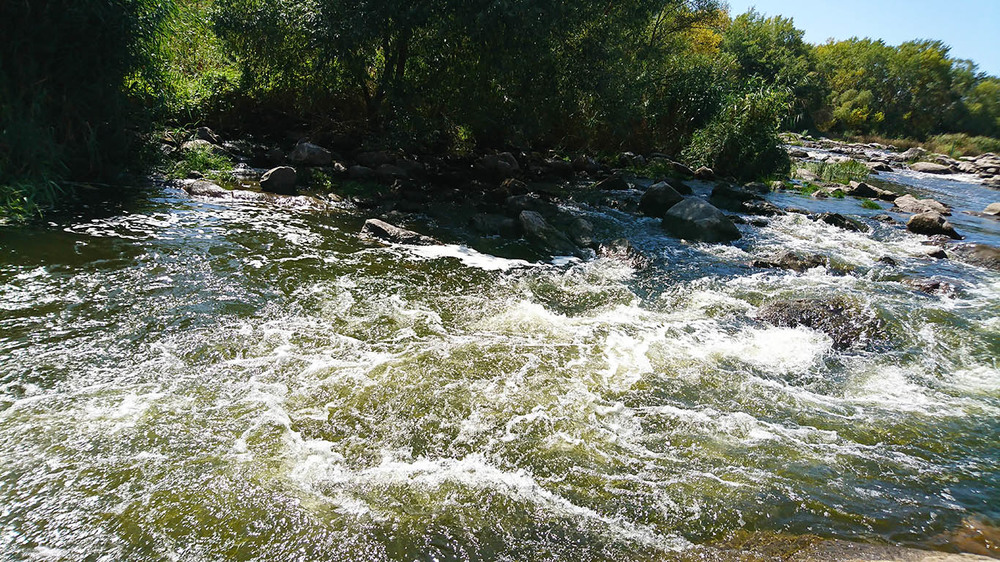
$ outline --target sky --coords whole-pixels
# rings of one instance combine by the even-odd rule
[[[1000,76],[1000,0],[727,0],[733,16],[744,13],[754,6],[759,13],[769,16],[779,15],[793,19],[796,27],[805,32],[805,40],[811,43],[824,43],[830,38],[841,40],[856,36],[884,40],[887,44],[896,45],[914,39],[938,39],[950,46],[952,58],[970,59],[976,62],[981,70],[995,76]]]

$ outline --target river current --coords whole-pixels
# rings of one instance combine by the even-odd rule
[[[954,261],[928,259],[924,238],[873,220],[870,233],[849,232],[797,214],[774,218],[764,227],[740,225],[745,237],[734,245],[686,244],[667,236],[656,221],[583,204],[570,208],[595,223],[597,237],[625,234],[654,264],[641,272],[609,259],[540,261],[495,257],[458,245],[421,248],[383,245],[358,237],[365,215],[347,205],[328,211],[192,199],[172,188],[149,188],[118,204],[93,206],[42,226],[0,226],[0,558],[20,560],[657,560],[740,530],[797,534],[933,547],[966,521],[1000,523],[1000,274]],[[755,319],[760,306],[777,299],[841,297],[877,313],[886,323],[892,343],[872,349],[835,350],[829,336],[803,328],[776,328]],[[911,174],[884,174],[887,179],[955,204],[954,225],[972,241],[1000,245],[1000,221],[969,216],[1000,196],[978,185]],[[821,267],[802,273],[751,268],[748,263],[786,249],[822,253],[847,274]],[[785,192],[769,198],[780,205],[871,216],[856,200],[817,200]],[[907,282],[928,277],[954,286],[950,294],[923,294]]]

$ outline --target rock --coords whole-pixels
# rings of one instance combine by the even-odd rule
[[[579,251],[576,245],[561,232],[548,223],[542,215],[534,211],[526,210],[520,213],[518,219],[524,234],[525,238],[556,255],[576,255]]]
[[[913,147],[902,153],[897,156],[903,161],[908,161],[917,159],[922,157],[927,154],[926,150],[920,147]]]
[[[574,175],[574,170],[571,163],[560,159],[549,159],[545,161],[549,173],[555,176],[565,178],[570,178]]]
[[[550,202],[540,199],[537,195],[531,194],[525,195],[517,195],[509,197],[505,203],[506,209],[511,216],[517,217],[524,211],[532,211],[545,216],[554,216],[558,214],[559,210],[558,206]]]
[[[961,239],[962,237],[957,233],[952,225],[940,214],[936,212],[925,212],[913,216],[907,223],[907,230],[913,233],[932,236],[935,235],[944,235],[954,239]]]
[[[306,142],[299,142],[288,156],[288,159],[294,163],[306,166],[328,166],[333,160],[333,155],[329,150],[314,144]]]
[[[883,256],[876,261],[878,262],[887,265],[891,267],[895,267],[898,266],[898,261],[893,258],[889,256]]]
[[[984,211],[984,214],[995,216],[1000,216],[1000,203],[994,203],[989,205],[988,205]]]
[[[359,165],[355,165],[348,168],[347,172],[350,179],[358,181],[368,181],[373,179],[375,175],[375,171],[368,167]]]
[[[824,267],[829,264],[829,260],[825,256],[818,254],[801,254],[793,251],[789,251],[782,254],[759,260],[755,260],[750,264],[754,267],[772,269],[784,269],[799,272],[803,272],[818,267]]]
[[[871,172],[891,172],[892,170],[891,166],[884,162],[872,161],[865,164]]]
[[[851,181],[849,186],[845,191],[846,195],[859,198],[880,199],[884,200],[890,196],[894,200],[897,196],[893,192],[875,187],[863,182]]]
[[[982,244],[969,244],[955,247],[953,250],[959,259],[963,262],[997,271],[1000,271],[1000,248],[990,246]]]
[[[682,175],[686,177],[692,177],[696,174],[691,168],[681,163],[671,161],[670,164],[674,171],[678,174]]]
[[[512,218],[503,215],[491,214],[480,214],[472,217],[470,222],[472,227],[478,232],[485,235],[497,235],[506,238],[515,238],[520,236],[520,227],[518,221]]]
[[[876,221],[888,224],[897,224],[897,221],[891,216],[887,214],[884,213],[875,215],[871,218]]]
[[[912,279],[905,282],[918,291],[929,295],[942,294],[940,295],[954,296],[955,288],[952,284],[943,281],[932,279]]]
[[[182,188],[189,194],[193,196],[214,197],[222,197],[227,195],[228,191],[213,182],[197,180],[185,183]]]
[[[486,174],[495,177],[504,178],[508,178],[517,174],[520,170],[519,164],[512,154],[508,152],[486,155],[482,157],[476,165],[477,169]]]
[[[182,144],[180,148],[182,152],[186,152],[198,150],[205,150],[217,154],[223,154],[225,150],[208,141],[203,139],[196,139],[194,140],[188,141]]]
[[[610,191],[618,191],[631,189],[627,181],[618,174],[615,174],[593,184],[592,189]]]
[[[714,171],[710,168],[703,166],[694,171],[694,177],[697,179],[707,181],[712,181],[716,179],[716,175]]]
[[[808,169],[804,168],[799,168],[794,172],[794,177],[801,180],[806,181],[812,182],[819,181],[819,176],[815,173]]]
[[[789,158],[804,159],[809,158],[809,154],[805,151],[800,149],[791,149],[787,151]]]
[[[948,166],[941,164],[929,162],[917,162],[909,166],[911,170],[924,173],[935,174],[949,174],[953,173],[952,169]]]
[[[264,155],[265,161],[271,165],[280,165],[286,162],[286,154],[279,147],[273,147],[267,150],[266,150]]]
[[[202,126],[197,128],[195,134],[195,138],[198,139],[203,140],[212,144],[220,144],[220,139],[210,128]]]
[[[598,172],[601,168],[601,166],[596,160],[591,157],[583,155],[579,155],[571,162],[574,170],[591,174]]]
[[[756,191],[726,184],[717,184],[713,189],[709,202],[719,208],[741,213],[770,216],[785,214],[783,210],[768,202],[764,201],[762,197],[754,191],[761,192],[761,188],[766,192],[766,186],[752,184],[748,186]]]
[[[361,232],[362,234],[385,241],[398,244],[415,245],[440,245],[441,243],[435,239],[415,232],[398,227],[378,219],[367,219]]]
[[[773,302],[762,307],[757,314],[757,318],[774,326],[785,327],[804,327],[822,332],[831,338],[835,349],[842,350],[854,347],[868,347],[875,343],[883,342],[887,339],[884,323],[874,311],[857,307],[840,298],[829,300],[816,299],[786,300]]]
[[[406,170],[392,164],[383,164],[376,169],[374,173],[377,181],[386,184],[391,184],[397,180],[403,180],[408,179],[409,176]]]
[[[925,250],[925,255],[928,257],[939,260],[944,260],[949,259],[949,256],[945,250],[941,248],[937,247],[932,247]]]
[[[741,238],[741,234],[733,222],[717,208],[706,202],[696,198],[688,198],[670,208],[664,216],[662,224],[665,229],[675,236],[691,240],[707,242],[729,242]]]
[[[622,263],[637,270],[643,270],[648,268],[653,263],[650,259],[632,245],[627,239],[619,238],[600,246],[597,253],[601,257],[617,261]]]
[[[290,167],[276,167],[266,172],[262,177],[260,181],[261,189],[266,192],[289,195],[294,195],[297,193],[296,188],[297,174],[295,169]]]
[[[593,225],[587,220],[581,217],[577,217],[572,220],[567,227],[568,235],[572,242],[580,248],[586,248],[594,246],[593,235]]]
[[[946,216],[951,214],[949,207],[938,201],[931,199],[917,199],[911,195],[906,195],[896,198],[893,202],[896,208],[903,212],[916,214],[930,212],[935,212]]]
[[[809,218],[820,221],[833,226],[846,230],[856,232],[863,232],[867,230],[861,223],[857,221],[844,216],[838,213],[819,213],[821,214],[809,215]]]
[[[396,159],[389,153],[385,151],[369,151],[367,152],[359,153],[355,159],[359,165],[369,168],[373,170],[385,164],[392,164]]]
[[[659,182],[649,187],[643,194],[639,202],[639,208],[642,213],[648,216],[660,217],[673,206],[682,201],[683,197],[667,182]]]
[[[511,195],[523,195],[529,193],[530,191],[528,184],[520,180],[512,178],[508,178],[501,183],[501,188],[507,191]]]

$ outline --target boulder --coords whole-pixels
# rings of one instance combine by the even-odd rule
[[[668,182],[659,182],[649,187],[643,194],[639,202],[639,208],[642,213],[648,216],[658,217],[662,217],[667,210],[684,199]]]
[[[896,198],[893,202],[896,208],[903,212],[916,214],[930,212],[935,212],[946,216],[951,214],[949,207],[942,203],[932,199],[917,199],[910,194]]]
[[[834,348],[840,350],[858,347],[868,347],[873,344],[886,341],[887,337],[884,323],[874,311],[858,307],[839,297],[830,300],[818,299],[784,300],[770,303],[762,307],[757,314],[758,319],[775,326],[784,327],[804,327],[822,332],[832,339]]]
[[[935,174],[949,174],[953,173],[952,169],[948,166],[941,164],[930,162],[917,162],[909,166],[911,170],[924,173]]]
[[[503,153],[484,155],[475,166],[479,171],[491,176],[501,178],[510,178],[517,174],[520,170],[520,165],[512,154],[508,152]]]
[[[662,225],[669,232],[675,236],[691,240],[707,242],[729,242],[741,238],[741,234],[733,222],[723,213],[718,209],[705,201],[695,198],[688,198],[669,209],[663,218]]]
[[[703,166],[694,171],[694,177],[697,179],[707,181],[711,181],[716,179],[716,175],[714,171],[710,168]]]
[[[320,146],[307,142],[299,142],[288,156],[288,159],[294,163],[306,166],[328,166],[333,160],[333,156],[330,151]]]
[[[507,191],[511,195],[523,195],[529,193],[530,191],[528,184],[523,181],[513,178],[508,178],[501,183],[501,188]]]
[[[767,258],[754,261],[750,264],[754,267],[770,269],[784,269],[799,272],[803,272],[818,267],[826,267],[829,263],[829,259],[820,254],[803,254],[793,251],[790,251]]]
[[[556,204],[546,201],[533,194],[515,195],[508,198],[505,203],[507,211],[511,216],[517,217],[524,211],[532,211],[547,216],[554,216],[558,214],[559,208]]]
[[[573,159],[572,164],[573,168],[577,171],[584,172],[590,174],[600,171],[601,166],[594,158],[584,155],[580,155]]]
[[[526,239],[547,251],[557,255],[576,255],[579,251],[578,247],[561,232],[547,222],[543,216],[535,211],[525,210],[520,213],[518,219]]]
[[[600,245],[597,253],[600,257],[620,262],[636,270],[642,270],[647,268],[652,264],[652,260],[634,247],[628,239],[620,238]]]
[[[872,161],[865,164],[871,172],[891,172],[892,170],[891,166],[884,162]]]
[[[996,216],[1000,216],[1000,203],[994,203],[989,205],[988,205],[984,211],[983,210],[984,214]]]
[[[566,229],[568,236],[575,245],[581,248],[586,248],[594,246],[593,235],[594,227],[589,221],[581,217],[575,217],[568,225]]]
[[[618,191],[630,189],[630,186],[627,181],[618,174],[615,174],[595,183],[592,187],[593,190]]]
[[[273,168],[265,173],[260,180],[260,186],[263,191],[273,193],[289,195],[296,195],[296,188],[297,174],[295,169],[287,166]]]
[[[812,171],[808,169],[804,168],[799,168],[795,171],[794,176],[795,178],[805,181],[814,182],[820,179],[818,175]]]
[[[189,141],[182,144],[180,148],[182,152],[186,152],[199,150],[203,150],[211,152],[215,154],[223,154],[226,152],[222,148],[204,139],[197,139]]]
[[[671,161],[670,164],[675,173],[679,174],[686,177],[693,177],[695,174],[693,170],[689,167],[681,163]]]
[[[392,243],[412,245],[440,245],[441,243],[435,239],[412,231],[401,228],[378,219],[367,219],[363,227],[361,233],[370,237],[375,238]]]
[[[202,126],[197,128],[195,134],[195,139],[203,140],[212,144],[220,144],[220,139],[210,128]]]
[[[938,235],[944,235],[954,239],[961,239],[962,237],[956,232],[954,228],[941,214],[932,211],[914,215],[907,223],[907,230],[914,233],[931,236]]]

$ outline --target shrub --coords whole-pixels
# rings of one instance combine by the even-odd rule
[[[779,124],[788,111],[791,98],[790,92],[784,88],[762,87],[746,93],[731,95],[720,113],[704,128],[696,132],[682,156],[693,165],[712,167],[717,174],[724,176],[730,175],[742,180],[759,178],[776,174],[787,174],[791,163],[778,136]]]

